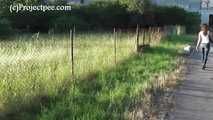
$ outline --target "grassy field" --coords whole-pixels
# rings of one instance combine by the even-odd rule
[[[110,33],[86,33],[82,34],[77,34],[75,42],[75,80],[72,79],[71,73],[70,50],[70,43],[68,35],[40,35],[39,40],[31,35],[26,35],[14,38],[10,41],[1,41],[0,44],[0,92],[0,118],[5,119],[15,119],[20,120],[24,119],[53,120],[57,120],[62,119],[66,120],[75,119],[89,120],[104,119],[127,119],[129,109],[133,102],[139,100],[143,97],[140,93],[150,81],[153,76],[163,72],[166,73],[175,69],[178,61],[178,56],[182,51],[183,45],[191,41],[191,37],[187,36],[171,36],[163,39],[161,43],[152,47],[152,48],[141,56],[135,55],[135,34],[129,33],[119,33],[117,43],[117,65],[114,61],[114,47],[113,35]]]

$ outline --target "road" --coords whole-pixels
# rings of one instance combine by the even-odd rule
[[[213,48],[211,48],[211,50],[208,61],[206,70],[201,70],[202,67],[200,58],[200,54],[196,53],[192,55],[193,56],[187,58],[188,60],[187,65],[188,69],[184,78],[183,84],[182,82],[180,86],[175,92],[175,106],[174,110],[171,114],[169,120],[213,120]]]

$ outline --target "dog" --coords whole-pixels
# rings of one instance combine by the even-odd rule
[[[186,45],[184,48],[184,53],[186,56],[190,56],[194,54],[195,50],[195,48],[190,45]]]

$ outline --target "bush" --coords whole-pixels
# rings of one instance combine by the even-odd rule
[[[156,24],[159,25],[184,25],[185,23],[185,19],[187,14],[185,13],[187,13],[184,9],[176,7],[162,7],[156,6],[154,9],[153,13],[155,17]]]
[[[15,28],[23,30],[25,29],[31,32],[35,32],[39,31],[43,32],[47,32],[49,28],[49,24],[48,24],[53,17],[54,15],[50,12],[37,12],[39,11],[29,12],[25,11],[20,13],[14,14],[10,14],[8,17],[8,18],[11,22],[12,27]]]
[[[161,26],[178,25],[186,26],[186,32],[189,33],[197,32],[199,28],[200,22],[200,17],[199,13],[189,12],[184,10],[184,9],[176,7],[167,7],[157,6],[153,6],[153,8],[151,12],[147,14],[142,15],[142,20],[139,21],[143,21],[143,25]]]
[[[186,23],[185,24],[186,28],[186,32],[189,33],[195,33],[196,31],[196,34],[199,30],[200,28],[201,18],[200,20],[201,17],[199,13],[188,12],[186,16]]]
[[[58,32],[62,32],[67,31],[75,25],[77,28],[77,29],[81,29],[86,28],[88,27],[88,23],[82,19],[76,16],[62,16],[57,18],[53,20],[52,19],[50,26],[52,26],[52,28],[53,28]]]
[[[95,2],[86,7],[85,7],[84,11],[86,16],[87,16],[86,18],[91,24],[91,26],[95,26],[100,28],[103,27],[111,27],[109,28],[117,26],[120,27],[128,25],[129,18],[129,14],[126,8],[127,7],[125,7],[118,3],[120,2],[107,2],[101,1],[103,2]]]
[[[51,25],[50,26],[61,31],[65,31],[69,28],[74,25],[79,29],[103,29],[117,27],[123,27],[128,25],[129,18],[129,14],[126,8],[122,5],[117,2],[113,2],[97,1],[98,2],[94,2],[87,6],[73,6],[73,8],[71,12],[64,12],[57,16],[53,19],[50,21]]]
[[[10,35],[12,30],[10,24],[10,22],[6,19],[2,18],[2,20],[0,17],[0,37],[2,37]]]
[[[145,6],[145,3],[141,5],[142,9],[130,10],[131,6],[134,6],[137,0],[132,1],[128,0],[113,0],[109,1],[99,1],[93,2],[86,6],[76,5],[72,5],[72,11],[58,11],[44,12],[46,13],[40,12],[24,12],[17,14],[9,14],[8,18],[11,22],[12,28],[25,29],[29,29],[29,31],[34,32],[40,31],[46,32],[50,29],[54,28],[60,32],[69,30],[74,24],[78,30],[89,29],[107,29],[107,28],[111,29],[114,27],[127,28],[134,27],[138,24],[145,26],[157,26],[178,25],[187,26],[186,31],[196,31],[200,23],[200,18],[198,13],[192,13],[188,12],[181,8],[175,7],[168,7],[156,6],[146,3],[149,7]]]

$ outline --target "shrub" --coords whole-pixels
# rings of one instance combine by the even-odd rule
[[[75,16],[67,16],[63,15],[65,16],[61,16],[51,21],[50,27],[51,26],[58,32],[62,32],[67,31],[75,25],[77,28],[77,29],[81,29],[86,28],[88,27],[88,23],[79,17]]]
[[[117,27],[123,27],[128,25],[129,19],[129,14],[124,6],[116,2],[96,1],[98,2],[94,2],[87,6],[73,6],[73,8],[71,12],[64,12],[57,16],[55,18],[51,20],[51,24],[50,26],[61,31],[66,31],[68,27],[69,28],[74,25],[79,29],[88,29],[86,28],[95,29],[103,29]]]
[[[199,31],[200,27],[201,19],[200,20],[201,17],[199,13],[188,12],[186,16],[186,21],[185,25],[186,27],[186,32],[189,33],[194,33]]]
[[[96,1],[86,6],[76,5],[72,5],[72,11],[58,11],[44,12],[46,13],[40,12],[24,12],[17,14],[5,14],[10,21],[13,28],[24,29],[28,29],[34,32],[41,31],[46,32],[50,29],[54,28],[60,32],[69,30],[71,26],[75,25],[78,30],[89,29],[104,29],[116,27],[120,27],[125,28],[134,27],[138,24],[141,24],[143,26],[157,26],[178,25],[187,26],[187,31],[196,31],[200,22],[200,16],[196,13],[192,13],[188,12],[181,8],[175,7],[168,7],[156,6],[152,5],[146,0],[139,5],[141,8],[132,10],[130,8],[136,4],[139,0],[104,0],[102,1]]]
[[[155,18],[156,24],[161,25],[177,25],[175,24],[184,25],[185,23],[186,13],[187,13],[184,9],[176,7],[162,7],[156,6],[154,9],[153,13],[155,16]]]
[[[10,23],[7,19],[1,18],[0,19],[0,37],[8,36],[11,32],[12,30],[10,24]]]
[[[113,27],[117,26],[122,27],[120,26],[125,26],[127,25],[129,20],[129,16],[128,11],[127,11],[125,6],[123,6],[117,2],[110,2],[98,1],[100,2],[95,2],[86,7],[85,7],[84,11],[87,17],[86,18],[91,24],[92,26],[101,27]]]

